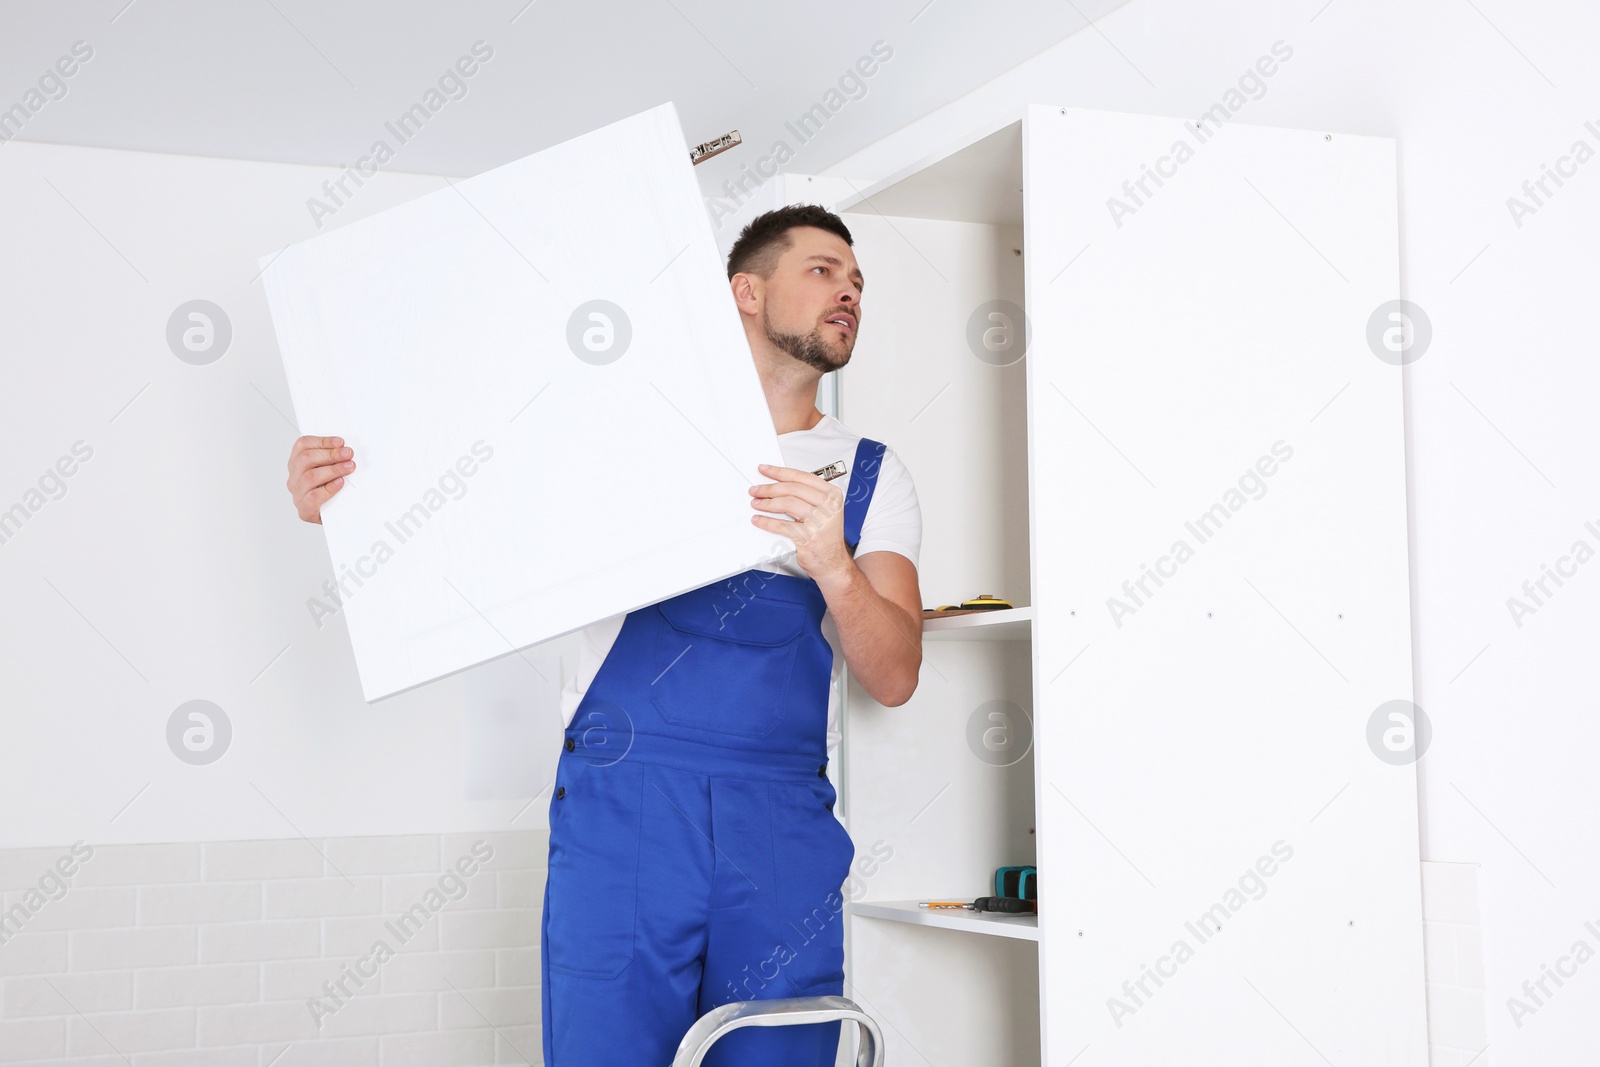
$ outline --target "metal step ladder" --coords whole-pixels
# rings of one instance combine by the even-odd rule
[[[856,1063],[858,1067],[882,1067],[885,1061],[882,1035],[876,1022],[847,997],[829,995],[825,996],[733,1002],[714,1008],[698,1019],[681,1041],[671,1067],[700,1067],[713,1044],[720,1038],[733,1030],[748,1026],[783,1026],[840,1021],[854,1021],[859,1028],[860,1042]]]

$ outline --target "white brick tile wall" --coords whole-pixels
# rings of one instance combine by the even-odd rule
[[[536,987],[512,987],[489,989],[460,989],[440,998],[440,1029],[468,1029],[485,1026],[493,1027],[536,1024],[539,1020],[540,990]]]
[[[494,1030],[486,1028],[474,1030],[463,1030],[388,1037],[382,1039],[383,1067],[433,1067],[441,1063],[494,1063]]]
[[[1423,911],[1425,920],[1474,925],[1479,923],[1478,899],[1476,886],[1477,864],[1448,862],[1424,862],[1422,867]]]
[[[321,945],[321,927],[318,919],[204,924],[198,928],[199,940],[198,962],[205,963],[257,960],[301,958],[318,955]]]
[[[441,874],[436,872],[428,874],[397,875],[383,878],[383,896],[385,911],[392,913],[399,912],[422,900],[429,891],[437,891],[451,899],[450,911],[494,908],[499,904],[495,878],[488,876],[448,881],[442,889],[440,884]],[[525,872],[539,876],[542,892],[543,874],[541,870]],[[497,850],[496,863],[501,858]],[[479,871],[485,876],[489,872]]]
[[[193,926],[71,931],[69,935],[69,968],[78,971],[171,966],[197,963],[198,928]]]
[[[270,1041],[309,1041],[319,1036],[314,1020],[301,999],[229,1005],[205,1006],[198,1009],[197,1024],[197,1044],[203,1046],[222,1046],[242,1044],[258,1044]]]
[[[65,850],[50,848],[23,848],[0,851],[0,891],[22,889],[36,885],[41,874],[55,863]]]
[[[1491,1067],[1490,1054],[1483,1051],[1487,1043],[1487,1009],[1477,886],[1477,863],[1425,862],[1421,865],[1427,1008],[1431,1067]]]
[[[496,1064],[542,1064],[542,1045],[538,1026],[524,1027],[503,1027],[496,1030]]]
[[[364,992],[358,996],[347,1001],[337,1013],[323,1020],[321,1032],[328,1036],[384,1035],[439,1030],[439,995],[430,993],[390,994]]]
[[[6,1018],[62,1015],[64,1007],[87,1013],[124,1011],[133,1009],[133,973],[109,971],[81,974],[35,975],[7,978],[0,987],[0,998]]]
[[[443,854],[451,860],[470,854],[473,843],[481,838],[495,849],[495,865],[497,871],[516,869],[545,869],[548,853],[548,831],[490,834],[448,834],[443,836]]]
[[[0,942],[0,975],[13,975],[54,973],[66,971],[68,963],[68,935],[64,933],[40,934],[20,933]]]
[[[195,1006],[231,1003],[247,1003],[256,1001],[261,995],[260,967],[254,962],[245,963],[152,969],[138,972],[135,981],[134,1008],[151,1009],[186,1005]]]
[[[141,1054],[134,1057],[135,1067],[259,1067],[259,1056],[257,1050],[252,1047],[241,1046],[229,1049],[208,1049],[172,1051]],[[127,1067],[126,1060],[117,1059],[118,1067]]]
[[[262,888],[258,883],[241,882],[236,883],[203,884],[195,883],[172,885],[146,886],[138,888],[138,926],[186,925],[258,919],[262,917]]]
[[[545,879],[545,874],[542,865],[536,869],[501,871],[497,873],[497,902],[501,907],[542,908]]]
[[[382,913],[384,908],[383,879],[379,877],[360,876],[348,878],[288,879],[263,883],[263,917],[270,919],[361,915],[368,916]]]
[[[538,985],[540,980],[539,946],[536,932],[533,947],[525,949],[500,949],[495,952],[496,970],[494,984],[503,986],[526,985]]]
[[[275,1043],[263,1047],[258,1067],[389,1067],[380,1061],[380,1039],[373,1037],[343,1039],[325,1038],[303,1043]],[[440,1061],[440,1067],[451,1067],[451,1063],[462,1064],[478,1064],[477,1060]]]
[[[430,873],[440,872],[447,863],[452,863],[466,847],[442,855],[442,839],[436,835],[331,839],[326,841],[325,855],[334,871],[352,877],[363,874],[389,875],[407,872]],[[465,840],[468,847],[474,839],[470,836]]]
[[[17,1067],[49,1063],[83,1067],[445,1067],[540,1062],[538,935],[549,836],[542,831],[444,835],[98,846],[68,879],[69,890],[43,902],[37,893],[0,928],[0,1064]],[[68,850],[64,847],[0,850],[0,914],[23,898]],[[455,870],[480,839],[493,846],[494,856],[467,878]],[[406,912],[417,931],[403,941],[391,927]],[[380,965],[372,950],[380,940],[393,952]]]
[[[144,1051],[192,1048],[195,1044],[195,1008],[177,1008],[139,1011],[75,1015],[67,1019],[66,1057],[90,1055],[126,1054]]]
[[[208,843],[203,848],[204,881],[263,881],[281,878],[319,877],[325,872],[325,859],[315,843],[301,839]]]
[[[494,948],[505,946],[525,946],[539,943],[540,913],[534,909],[497,909],[492,911],[441,913],[438,928],[440,947],[446,949]]]
[[[497,984],[495,952],[491,949],[409,953],[397,956],[383,966],[381,977],[381,991],[388,993],[419,991],[447,991],[452,988],[469,989],[492,988]],[[506,985],[523,984],[537,984],[537,971],[533,983],[501,983]]]
[[[93,886],[124,885],[140,886],[161,883],[193,883],[200,879],[201,844],[157,844],[153,845],[95,845],[92,859],[82,863],[71,879],[74,888]]]
[[[394,949],[406,951],[433,951],[439,949],[439,915],[417,916],[409,907],[386,914],[325,919],[321,921],[323,941],[327,955],[335,957],[354,957],[366,955],[381,938]]]
[[[65,1053],[65,1018],[46,1018],[15,1021],[0,1022],[0,1064],[31,1059],[60,1058]]]
[[[342,967],[349,961],[345,958],[335,956],[330,958],[316,958],[300,960],[265,961],[260,964],[260,999],[266,1001],[294,1000],[303,1001],[306,997],[320,994],[324,980],[337,979]]]
[[[25,931],[33,933],[73,929],[129,927],[135,925],[136,901],[137,890],[133,887],[93,888],[75,888],[62,898],[47,905],[26,922]],[[21,899],[23,891],[8,891],[0,899],[0,907],[9,908]]]
[[[1457,941],[1456,950],[1457,983],[1470,988],[1482,990],[1486,989],[1481,928],[1475,925],[1461,925],[1456,928]]]

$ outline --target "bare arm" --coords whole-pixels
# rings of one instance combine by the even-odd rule
[[[838,631],[841,648],[851,672],[875,700],[889,707],[906,703],[917,688],[921,661],[922,611],[917,569],[905,556],[893,551],[872,551],[818,579]]]

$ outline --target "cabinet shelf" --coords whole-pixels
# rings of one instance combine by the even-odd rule
[[[1037,915],[1010,915],[952,909],[921,908],[916,900],[893,901],[859,901],[849,905],[850,913],[859,916],[1035,942],[1039,939]]]
[[[1032,635],[1033,607],[1007,608],[923,620],[923,640],[1030,640]]]

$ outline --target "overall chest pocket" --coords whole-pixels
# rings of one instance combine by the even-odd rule
[[[808,613],[802,605],[759,595],[759,583],[741,577],[692,591],[656,604],[665,624],[657,628],[655,659],[662,671],[651,685],[651,698],[662,720],[681,727],[747,737],[765,737],[790,715],[800,715],[805,696],[794,675]]]

